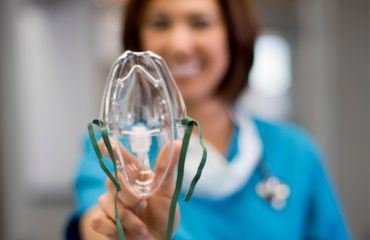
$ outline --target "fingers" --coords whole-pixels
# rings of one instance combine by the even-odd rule
[[[124,181],[121,173],[118,173],[118,178],[120,183],[121,189],[121,190],[118,195],[119,200],[127,207],[132,209],[136,209],[137,208],[142,209],[146,207],[146,201],[131,191],[130,190],[127,181]],[[115,196],[116,193],[116,189],[114,184],[108,179],[106,183],[107,190],[113,195],[111,196]]]
[[[116,238],[117,235],[115,222],[110,218],[107,215],[102,209],[98,208],[94,210],[94,214],[92,217],[91,223],[91,227],[97,232],[110,238],[111,239]]]
[[[133,192],[128,181],[123,176],[122,172],[118,172],[118,180],[121,187],[121,190],[118,195],[120,201],[127,207],[132,209],[139,205],[143,207],[146,207],[146,201],[141,201],[141,205],[139,204],[141,199],[138,195]],[[128,168],[135,168],[140,169],[134,165],[137,163],[136,158],[129,153],[121,144],[119,144],[121,153],[126,161]],[[110,195],[115,196],[116,192],[116,188],[114,184],[108,179],[106,183],[107,188],[112,194]],[[99,146],[102,151],[105,155],[109,156],[107,149],[103,140],[99,141]],[[113,139],[110,139],[114,152],[115,156],[118,157],[117,152],[117,145]],[[137,173],[129,171],[130,177],[135,178],[133,174]]]
[[[109,138],[116,158],[118,158],[118,154],[117,145],[119,145],[119,150],[125,160],[128,170],[133,171],[141,169],[137,158],[130,153],[121,143],[117,144],[113,138]],[[155,171],[156,171],[156,175],[162,176],[167,170],[167,164],[168,156],[171,152],[171,143],[167,143],[161,150],[158,156],[158,158]],[[177,163],[181,147],[181,140],[175,140],[172,144],[174,149],[173,154],[173,159],[170,160],[171,164],[169,168],[169,173],[173,175],[174,169]],[[103,140],[100,140],[98,144],[100,149],[106,156],[110,157],[104,142]]]
[[[108,235],[114,236],[111,231],[112,231],[112,227],[111,223],[113,222],[113,228],[116,232],[116,228],[114,224],[115,218],[115,203],[114,205],[115,198],[112,194],[108,193],[103,195],[99,199],[99,209],[101,209],[103,213],[100,213],[99,219],[99,223],[103,225],[99,227],[95,230],[103,234]],[[125,207],[122,203],[118,201],[118,215],[122,225],[124,229],[128,231],[131,234],[141,237],[145,237],[148,233],[147,227],[131,209]],[[105,219],[103,218],[105,214]]]
[[[127,151],[121,143],[117,144],[117,142],[112,138],[109,139],[113,149],[114,154],[116,159],[118,159],[118,150],[117,145],[119,145],[119,150],[122,155],[122,156],[127,162],[128,163],[134,164],[136,166],[132,166],[133,168],[137,167],[138,162],[136,158],[128,151]],[[110,158],[109,152],[108,151],[102,138],[98,143],[98,145],[100,149],[104,154]]]
[[[172,189],[174,172],[177,165],[181,148],[181,141],[177,140],[171,143],[166,144],[161,150],[158,155],[156,164],[155,168],[155,172],[148,171],[141,168],[136,157],[131,154],[121,143],[117,144],[116,141],[111,138],[110,141],[111,141],[115,156],[118,158],[118,149],[117,145],[119,146],[119,151],[122,155],[125,160],[126,168],[126,173],[131,180],[137,180],[142,183],[147,182],[152,182],[151,185],[156,186],[158,185],[165,175],[165,178],[160,188],[167,189]],[[133,195],[131,187],[127,180],[121,177],[120,179],[120,183],[122,186],[122,192],[125,197],[124,199],[121,199],[126,206],[132,207],[134,202],[137,202],[137,199],[132,199]],[[103,140],[100,140],[98,144],[103,153],[109,157],[109,154],[107,150]],[[169,156],[172,152],[172,158],[169,160]]]

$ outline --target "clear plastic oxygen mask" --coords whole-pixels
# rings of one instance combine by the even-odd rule
[[[182,183],[183,171],[187,148],[193,127],[198,125],[196,121],[186,116],[185,104],[165,62],[162,58],[151,52],[136,52],[126,51],[116,60],[111,69],[103,98],[101,112],[101,120],[94,120],[88,125],[90,137],[101,166],[104,171],[116,186],[118,194],[121,188],[117,176],[117,171],[121,171],[131,190],[140,196],[148,197],[155,192],[163,182],[173,161],[177,161],[174,157],[174,145],[176,140],[183,138],[178,164],[176,186],[170,208],[166,239],[170,239],[172,232],[174,214]],[[94,124],[100,128],[102,137],[113,164],[113,173],[102,159],[102,155],[97,144],[93,127]],[[204,150],[197,173],[192,182],[185,200],[189,199],[200,176],[206,160],[206,150],[203,145],[201,137],[201,129],[199,129],[201,143]],[[116,221],[119,239],[125,239],[119,219],[116,213]]]
[[[109,130],[115,142],[122,144],[127,152],[127,157],[123,156],[122,151],[118,151],[118,163],[133,190],[140,195],[149,195],[159,187],[164,178],[173,158],[173,142],[180,137],[183,130],[181,121],[186,115],[185,105],[165,63],[161,58],[150,52],[144,52],[136,53],[128,51],[117,59],[111,70],[109,80],[106,87],[102,105],[101,118],[108,124]],[[165,165],[165,171],[156,172],[158,160],[160,160],[161,170]],[[164,150],[166,154],[161,155],[161,159],[157,158]]]

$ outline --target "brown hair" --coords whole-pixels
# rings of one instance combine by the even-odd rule
[[[253,63],[254,54],[253,49],[258,30],[257,21],[255,15],[254,9],[250,0],[217,0],[224,18],[228,33],[229,48],[230,54],[230,66],[223,80],[218,87],[216,94],[220,97],[229,102],[233,102],[239,95],[246,86],[248,82],[248,76]],[[139,30],[146,4],[151,0],[130,0],[126,5],[123,23],[122,39],[124,48],[136,51],[142,51]]]

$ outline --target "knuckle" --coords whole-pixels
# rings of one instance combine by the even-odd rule
[[[112,184],[110,180],[108,178],[105,183],[106,188],[110,191],[112,190]]]
[[[120,219],[123,221],[127,221],[129,219],[130,215],[130,213],[128,209],[123,209],[122,207],[119,211]]]
[[[99,232],[99,230],[103,223],[102,217],[100,216],[94,216],[91,220],[91,226],[94,230]]]
[[[101,196],[100,196],[98,200],[98,204],[100,208],[104,208],[107,197],[107,195],[105,194]]]

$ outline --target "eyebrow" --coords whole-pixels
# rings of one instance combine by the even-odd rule
[[[196,19],[197,18],[205,18],[214,20],[218,20],[221,19],[220,17],[214,14],[210,14],[197,12],[189,12],[191,13],[186,13],[184,14],[186,18]],[[168,18],[168,17],[172,18],[172,15],[170,15],[162,11],[157,11],[159,12],[153,12],[150,14],[146,15],[144,19],[148,20],[155,18]],[[178,17],[178,15],[173,15],[176,17]]]

